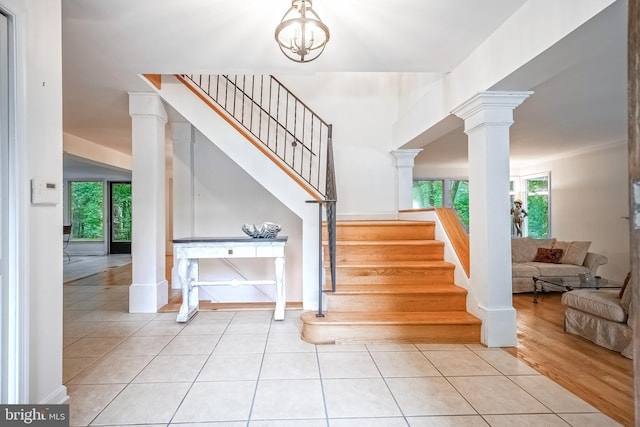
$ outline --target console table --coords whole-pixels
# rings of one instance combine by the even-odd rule
[[[276,304],[274,314],[274,320],[283,320],[285,312],[285,256],[284,251],[287,237],[265,238],[234,237],[228,238],[193,237],[187,238],[173,239],[174,253],[178,261],[178,273],[182,291],[182,303],[176,321],[181,322],[187,322],[198,310],[199,303],[198,286],[203,285],[261,285],[270,284],[276,286]],[[275,268],[275,280],[244,280],[210,281],[199,281],[198,272],[198,261],[203,258],[274,258]]]

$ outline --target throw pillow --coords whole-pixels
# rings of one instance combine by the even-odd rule
[[[512,262],[520,263],[521,262],[529,262],[533,260],[536,255],[537,247],[533,239],[529,238],[515,238],[511,240],[512,252]]]
[[[537,253],[533,261],[538,262],[560,264],[563,256],[564,250],[562,249],[558,249],[538,248]]]
[[[562,241],[557,241],[553,244],[552,248],[557,249],[563,249],[565,255],[568,250],[571,243],[572,242]]]
[[[590,246],[591,242],[587,241],[572,241],[567,249],[561,263],[566,264],[582,265],[585,259]]]

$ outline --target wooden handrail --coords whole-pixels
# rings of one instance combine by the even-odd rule
[[[450,241],[467,276],[470,277],[470,260],[469,237],[460,220],[454,208],[434,208],[435,211]]]

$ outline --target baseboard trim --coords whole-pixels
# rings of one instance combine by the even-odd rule
[[[67,403],[70,397],[68,395],[66,386],[62,385],[39,403],[42,404],[63,404]]]

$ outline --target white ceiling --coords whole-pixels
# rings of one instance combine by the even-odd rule
[[[315,0],[314,8],[331,29],[331,39],[322,57],[310,64],[296,64],[285,58],[274,41],[273,30],[290,4],[289,0],[190,0],[172,1],[142,0],[62,0],[64,131],[130,154],[131,131],[126,91],[149,90],[136,74],[147,73],[240,73],[301,74],[317,72],[448,72],[458,64],[526,0]],[[623,140],[626,136],[626,25],[625,2],[621,0],[602,14],[601,22],[582,28],[568,39],[498,85],[494,89],[535,90],[536,94],[516,110],[516,123],[512,129],[512,156],[523,163],[532,156],[557,155],[561,151],[583,150],[584,145]],[[419,144],[430,143],[425,150],[433,162],[466,163],[466,140],[460,128],[435,141],[426,134],[417,139]]]

